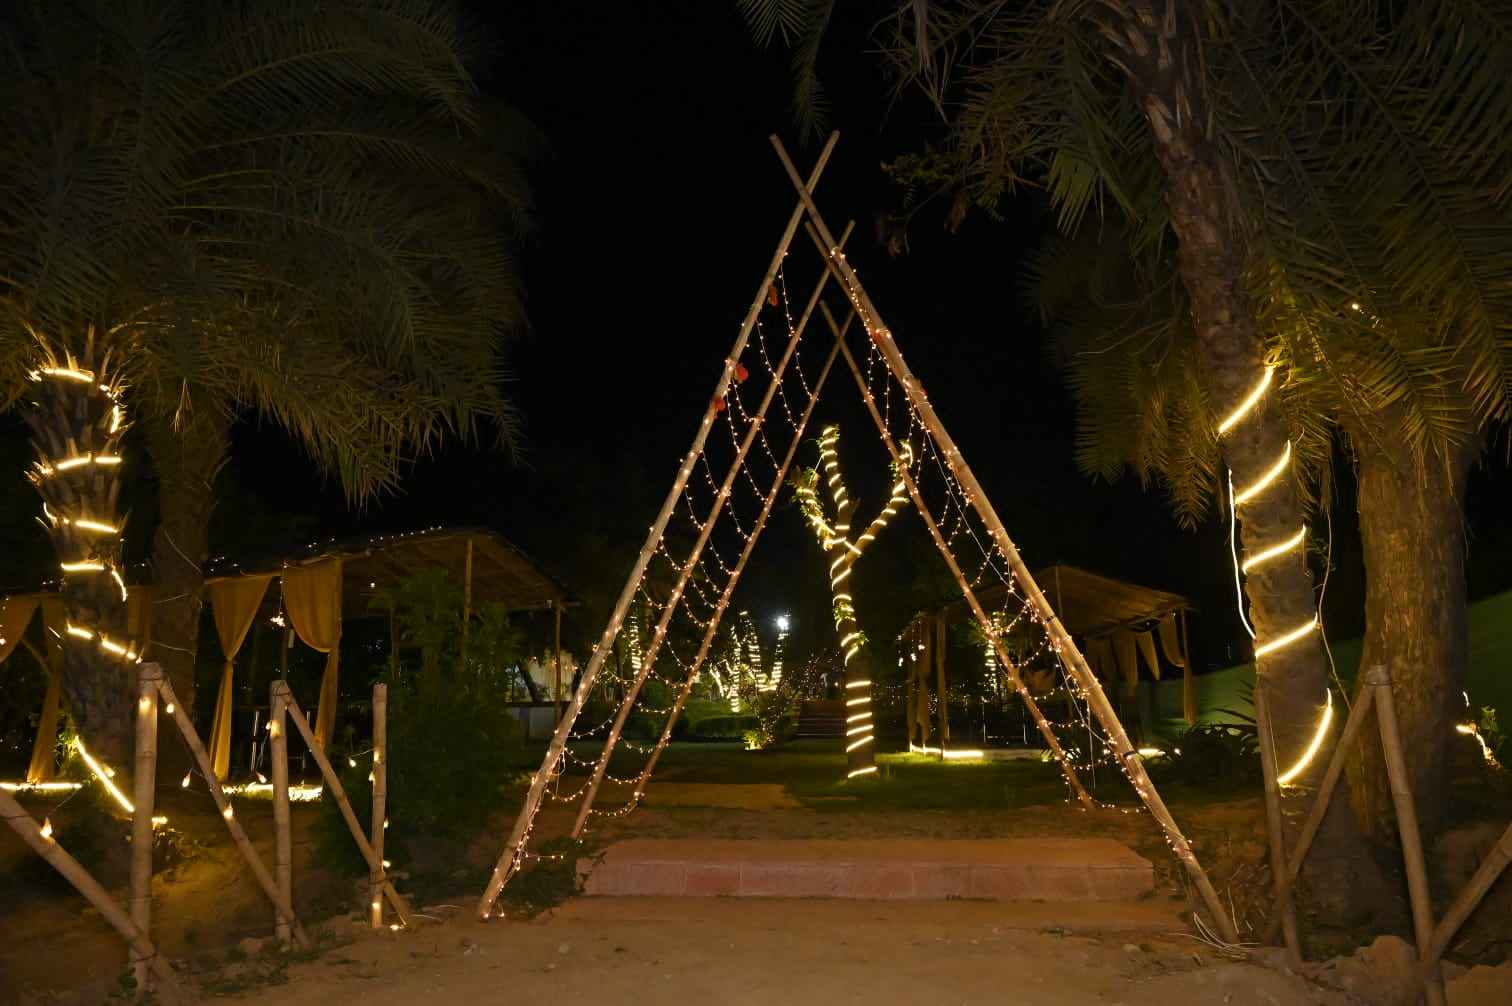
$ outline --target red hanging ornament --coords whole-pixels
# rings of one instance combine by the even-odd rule
[[[767,303],[774,308],[779,306],[779,300],[777,291],[775,285],[770,285],[767,291]]]
[[[737,363],[734,370],[734,378],[737,383],[743,383],[749,376],[749,371],[743,364]]]
[[[717,397],[712,400],[712,408],[714,413],[717,414],[723,412],[728,405],[723,397]]]

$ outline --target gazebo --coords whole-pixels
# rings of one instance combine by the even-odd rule
[[[217,775],[224,779],[229,766],[234,659],[259,616],[284,622],[287,644],[281,648],[283,667],[293,638],[327,656],[314,718],[317,738],[323,744],[330,740],[336,715],[342,625],[351,620],[379,617],[370,604],[380,591],[424,569],[446,568],[463,586],[464,622],[481,605],[500,605],[507,613],[547,610],[554,613],[554,673],[561,677],[561,613],[577,601],[564,586],[497,531],[479,527],[435,527],[418,531],[318,541],[284,553],[255,557],[216,556],[206,564],[205,592],[225,660],[207,741]],[[57,594],[44,591],[0,597],[0,662],[24,644],[49,671],[49,684],[27,778],[32,784],[50,779],[53,768],[51,753],[56,730],[58,695],[55,661],[25,637],[35,612],[41,609],[46,625],[62,624]],[[150,585],[133,585],[130,590],[133,636],[150,641]],[[397,657],[395,632],[391,629],[391,660]],[[559,680],[553,690],[554,699],[562,694]],[[276,578],[280,590],[269,589]]]
[[[1184,595],[1129,582],[1063,563],[1035,571],[1033,575],[1050,600],[1063,625],[1080,646],[1095,674],[1124,705],[1135,700],[1142,667],[1155,681],[1174,668],[1183,674],[1183,715],[1192,724],[1197,716],[1186,621],[1195,607]],[[959,598],[916,614],[900,637],[905,673],[906,719],[910,745],[918,735],[921,747],[928,742],[930,694],[947,696],[948,627],[975,620],[966,599]],[[1031,692],[1054,692],[1060,680],[1051,660],[1035,661],[1026,653],[1027,664],[1020,669]],[[1008,586],[1000,584],[976,591],[977,598],[988,612],[1011,609]],[[943,743],[949,740],[948,704],[940,700],[937,704],[937,730]],[[989,649],[983,656],[994,675],[998,670],[996,658]],[[1015,637],[1018,626],[1004,626],[1010,641]],[[1138,719],[1120,714],[1126,723]]]

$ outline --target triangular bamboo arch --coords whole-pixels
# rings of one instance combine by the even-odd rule
[[[1021,682],[999,632],[976,597],[901,455],[844,335],[858,317],[930,438],[943,452],[945,461],[1035,610],[1063,664],[1078,685],[1115,750],[1118,761],[1184,867],[1223,937],[1236,942],[1235,928],[1210,881],[1146,773],[1136,751],[1090,667],[1026,567],[976,477],[940,421],[842,250],[849,227],[837,242],[811,197],[839,137],[831,134],[807,182],[801,178],[777,136],[770,139],[799,199],[717,381],[713,399],[720,402],[727,393],[750,335],[799,226],[803,223],[826,264],[749,426],[654,631],[650,643],[611,727],[573,828],[574,838],[581,833],[613,750],[641,688],[650,673],[674,613],[765,416],[783,374],[816,307],[820,307],[837,341],[811,391],[794,437],[739,558],[729,576],[656,748],[635,782],[634,797],[639,800],[711,646],[734,589],[777,498],[814,407],[837,358],[844,356],[882,438],[935,542],[1009,676],[1057,758],[1075,795],[1088,807],[1092,803],[1063,754],[1053,732]],[[707,410],[685,459],[555,733],[477,908],[480,918],[488,918],[503,887],[521,866],[545,789],[561,759],[577,717],[616,638],[708,437],[716,412]],[[837,280],[851,305],[851,316],[840,324],[818,300],[829,278]]]

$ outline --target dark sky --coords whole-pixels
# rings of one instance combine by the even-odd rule
[[[518,462],[490,450],[457,446],[415,465],[401,491],[354,515],[277,431],[246,422],[239,431],[217,535],[224,548],[253,533],[331,533],[469,523],[495,526],[587,595],[616,591],[706,407],[723,358],[794,202],[766,136],[779,131],[806,171],[816,150],[798,147],[790,122],[786,52],[756,50],[731,0],[523,2],[476,6],[495,36],[479,67],[484,90],[515,103],[542,129],[548,147],[534,176],[540,207],[537,231],[524,251],[532,330],[513,347],[511,394],[522,411],[525,450]],[[1193,626],[1201,663],[1220,665],[1239,638],[1224,528],[1215,520],[1194,532],[1179,530],[1159,491],[1089,482],[1074,468],[1074,412],[1017,288],[1022,260],[1046,228],[1042,203],[1031,196],[1006,210],[1003,221],[973,220],[952,236],[927,216],[912,230],[910,254],[894,260],[876,243],[873,222],[901,198],[879,169],[887,158],[938,137],[939,123],[921,102],[892,103],[859,23],[836,25],[821,63],[841,141],[818,195],[832,225],[858,220],[849,255],[1032,568],[1059,560],[1193,595],[1202,611]],[[825,621],[821,560],[790,508],[776,514],[741,601],[761,616],[787,609],[802,623]],[[872,553],[865,588],[882,610],[904,611],[922,564],[932,563],[916,521]],[[1336,639],[1361,629],[1358,537],[1350,520],[1337,518],[1328,623]],[[885,453],[866,427],[852,385],[838,382],[817,419],[845,424],[859,483],[885,476]],[[1507,533],[1495,519],[1511,487],[1501,471],[1471,487],[1472,525],[1486,555],[1507,555]],[[1507,586],[1506,563],[1471,562],[1472,596]],[[21,454],[17,423],[6,420],[4,458]],[[8,527],[5,538],[35,548],[35,530]],[[575,633],[595,636],[601,626],[582,624]]]

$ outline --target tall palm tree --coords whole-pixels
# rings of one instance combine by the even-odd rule
[[[333,5],[284,0],[245,4],[25,0],[3,15],[9,45],[0,56],[4,132],[11,139],[0,180],[0,379],[5,402],[23,405],[38,457],[31,471],[58,556],[69,625],[63,687],[78,728],[107,757],[120,758],[128,746],[129,668],[141,655],[127,631],[121,578],[119,490],[121,437],[134,420],[145,417],[169,499],[162,538],[185,562],[179,580],[159,555],[161,575],[197,590],[200,542],[176,540],[208,516],[203,488],[224,457],[225,429],[234,407],[255,409],[287,429],[358,498],[392,481],[402,451],[429,444],[444,432],[472,433],[484,419],[509,420],[498,386],[498,334],[521,316],[514,273],[500,226],[524,205],[517,172],[480,138],[481,117],[454,20],[444,6],[417,0],[355,0]]]

